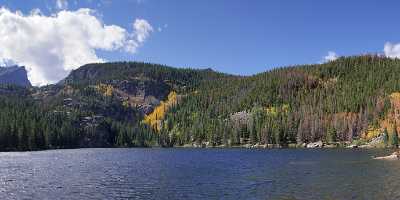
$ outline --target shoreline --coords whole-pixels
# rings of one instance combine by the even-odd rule
[[[391,154],[387,156],[385,156],[373,157],[374,160],[400,160],[400,152],[398,151],[396,151]]]
[[[386,147],[368,146],[368,147],[348,145],[347,146],[342,144],[340,145],[326,145],[319,147],[306,147],[302,145],[290,144],[286,146],[274,145],[275,144],[263,145],[252,145],[248,144],[238,145],[226,146],[228,145],[210,146],[205,146],[197,145],[188,144],[184,145],[174,146],[168,147],[164,147],[156,145],[154,146],[147,146],[139,147],[141,146],[131,147],[112,147],[108,146],[102,147],[87,147],[65,148],[52,148],[46,149],[24,150],[10,150],[0,151],[0,153],[18,152],[22,153],[27,152],[38,152],[45,151],[64,150],[87,149],[146,149],[150,149],[154,148],[161,149],[169,149],[173,148],[184,149],[243,149],[300,149],[353,149],[364,150],[383,149],[392,150],[396,151],[396,148],[390,147]]]

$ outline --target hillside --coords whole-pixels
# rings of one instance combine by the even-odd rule
[[[74,71],[65,79],[58,84],[37,88],[26,88],[15,86],[4,85],[1,103],[0,124],[0,150],[22,150],[56,148],[97,147],[110,147],[119,146],[124,147],[165,145],[159,141],[160,135],[150,127],[143,122],[145,115],[150,114],[173,90],[180,94],[189,93],[204,81],[214,79],[228,75],[206,70],[179,69],[158,65],[142,63],[132,63],[120,62],[118,63],[93,64],[86,65]]]
[[[281,146],[286,146],[291,143],[302,144],[321,140],[328,143],[341,142],[364,139],[366,134],[371,130],[382,133],[381,121],[387,119],[388,114],[397,109],[390,99],[390,95],[400,90],[399,79],[397,75],[400,71],[400,60],[374,56],[342,57],[334,62],[317,65],[296,66],[276,69],[250,77],[242,78],[237,77],[208,82],[199,87],[198,93],[187,98],[188,99],[166,118],[172,122],[178,143],[183,144],[194,142],[200,144],[204,141],[211,142],[211,145],[218,145],[222,144],[237,145],[245,143],[260,144],[273,144]],[[391,118],[388,125],[391,131],[398,122],[397,118]]]
[[[294,66],[276,69],[248,77],[228,75],[208,70],[180,69],[154,64],[130,62],[122,62],[99,64],[89,64],[71,72],[71,74],[58,84],[39,88],[23,88],[15,86],[1,86],[0,91],[0,150],[21,150],[55,148],[96,147],[171,146],[183,145],[206,146],[266,145],[283,146],[321,141],[332,144],[341,143],[359,143],[371,140],[388,132],[387,136],[390,144],[396,145],[399,112],[400,80],[397,75],[400,71],[400,60],[374,56],[357,56],[341,58],[325,64]]]

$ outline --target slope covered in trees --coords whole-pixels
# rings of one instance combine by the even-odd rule
[[[172,130],[179,144],[184,144],[194,142],[201,143],[205,141],[209,142],[213,145],[234,145],[246,143],[274,144],[285,146],[291,143],[306,143],[320,140],[328,142],[347,141],[364,138],[367,131],[371,129],[381,131],[380,122],[385,119],[389,112],[393,111],[394,106],[389,95],[400,90],[400,83],[398,75],[400,71],[400,60],[374,56],[342,57],[333,62],[317,65],[296,66],[276,69],[250,77],[225,77],[204,83],[198,89],[198,93],[188,96],[184,102],[168,115],[167,123],[173,124]],[[394,127],[398,122],[397,118],[392,118],[390,124]],[[171,132],[168,128],[165,132]]]
[[[227,75],[207,70],[177,69],[160,65],[119,62],[121,63],[90,64],[73,71],[66,79],[57,84],[38,88],[32,87],[27,88],[11,85],[0,85],[0,150],[29,150],[53,148],[100,147],[171,146],[170,140],[161,135],[149,125],[144,122],[144,117],[156,111],[165,113],[169,108],[177,103],[177,92],[184,93],[189,93],[203,81],[210,80]],[[156,117],[157,123],[162,124],[158,117]],[[170,101],[162,102],[170,96]]]
[[[189,144],[215,146],[223,145],[227,146],[253,144],[282,146],[312,142],[320,140],[329,143],[368,140],[380,135],[387,140],[386,143],[395,145],[399,124],[400,102],[397,95],[400,90],[400,60],[368,55],[364,56],[344,57],[330,63],[279,68],[252,76],[236,76],[219,73],[209,70],[178,69],[160,65],[130,62],[123,62],[100,64],[88,64],[74,71],[64,80],[58,84],[39,88],[25,88],[6,85],[0,86],[0,150],[21,150],[55,148],[98,147],[172,146]]]

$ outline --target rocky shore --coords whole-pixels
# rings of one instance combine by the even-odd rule
[[[259,149],[278,148],[306,148],[310,149],[321,148],[358,148],[358,146],[357,145],[353,145],[349,143],[325,143],[321,141],[316,141],[318,142],[305,143],[299,144],[293,143],[285,145],[273,144],[259,144],[261,143],[252,144],[246,143],[248,144],[234,145],[213,145],[212,143],[208,142],[198,143],[186,144],[182,146],[178,146],[178,147],[189,148],[241,148],[256,149],[261,148]]]
[[[400,158],[400,152],[398,151],[395,152],[388,156],[376,157],[375,157],[372,159],[379,160],[399,160]]]

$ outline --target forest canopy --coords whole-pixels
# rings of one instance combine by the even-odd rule
[[[210,70],[181,69],[155,64],[131,62],[120,62],[100,64],[88,64],[74,71],[60,83],[39,88],[4,85],[0,86],[0,150],[29,150],[55,148],[163,146],[173,146],[190,144],[216,146],[230,146],[248,144],[270,144],[284,146],[320,141],[327,143],[350,142],[357,140],[368,140],[381,135],[391,141],[386,144],[395,144],[392,138],[397,138],[400,100],[400,60],[373,55],[342,57],[337,60],[322,64],[293,66],[275,69],[251,76],[236,76],[220,73]]]

